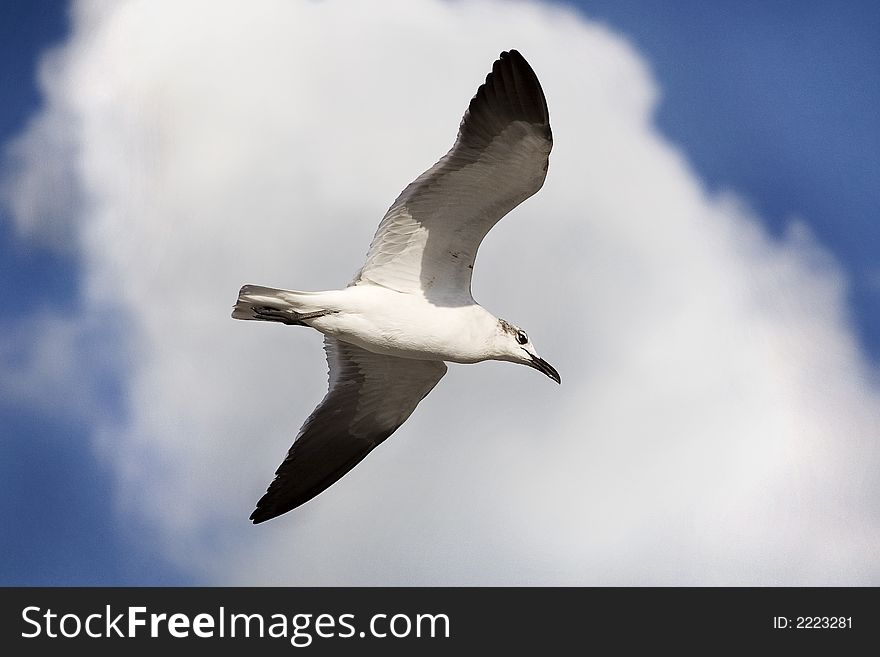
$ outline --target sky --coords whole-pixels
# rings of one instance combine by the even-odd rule
[[[0,273],[0,450],[0,585],[310,584],[315,585],[877,585],[880,580],[880,230],[878,226],[880,151],[880,12],[873,2],[444,2],[381,3],[81,2],[5,3],[0,10]],[[501,49],[518,48],[535,68],[547,94],[555,140],[546,186],[490,232],[475,266],[474,296],[491,311],[527,329],[539,352],[562,373],[563,386],[507,362],[454,367],[400,430],[339,483],[302,508],[256,528],[246,520],[302,422],[325,392],[326,368],[317,332],[235,321],[228,314],[243,282],[306,290],[342,287],[359,267],[379,219],[400,190],[448,149],[465,106]]]

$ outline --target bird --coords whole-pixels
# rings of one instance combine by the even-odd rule
[[[501,218],[540,189],[547,175],[552,139],[547,102],[536,74],[518,50],[502,51],[466,109],[452,149],[402,191],[381,220],[361,269],[346,288],[312,293],[244,284],[233,307],[232,318],[315,328],[323,334],[329,373],[327,394],[306,420],[249,519],[257,525],[303,505],[338,481],[399,428],[446,373],[446,362],[469,364],[493,359],[531,366],[561,384],[558,371],[539,356],[525,330],[486,311],[471,295],[471,279],[477,252],[484,237]]]

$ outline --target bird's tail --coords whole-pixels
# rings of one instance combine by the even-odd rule
[[[304,320],[326,314],[326,311],[317,310],[307,297],[315,296],[315,293],[278,289],[254,285],[245,285],[240,289],[238,298],[232,313],[233,319],[250,320],[275,321],[287,324],[302,325]]]

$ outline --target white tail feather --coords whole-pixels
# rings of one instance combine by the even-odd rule
[[[294,317],[307,310],[303,305],[302,297],[311,295],[313,293],[278,289],[254,285],[245,285],[241,289],[232,313],[232,318],[244,320],[256,320],[263,319],[254,312],[254,307],[265,307],[290,312]]]

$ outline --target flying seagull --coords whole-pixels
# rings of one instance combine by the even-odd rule
[[[248,285],[241,288],[231,317],[313,327],[322,333],[329,367],[329,391],[306,420],[270,486],[249,518],[258,524],[301,506],[339,480],[399,427],[447,372],[446,362],[473,363],[492,359],[528,365],[560,383],[559,373],[537,354],[525,331],[485,310],[471,296],[471,276],[479,245],[491,228],[508,212],[540,189],[546,176],[552,138],[546,101],[536,74],[518,51],[502,52],[465,112],[452,150],[402,191],[382,220],[368,251],[365,263],[350,285],[340,291],[303,292]]]

